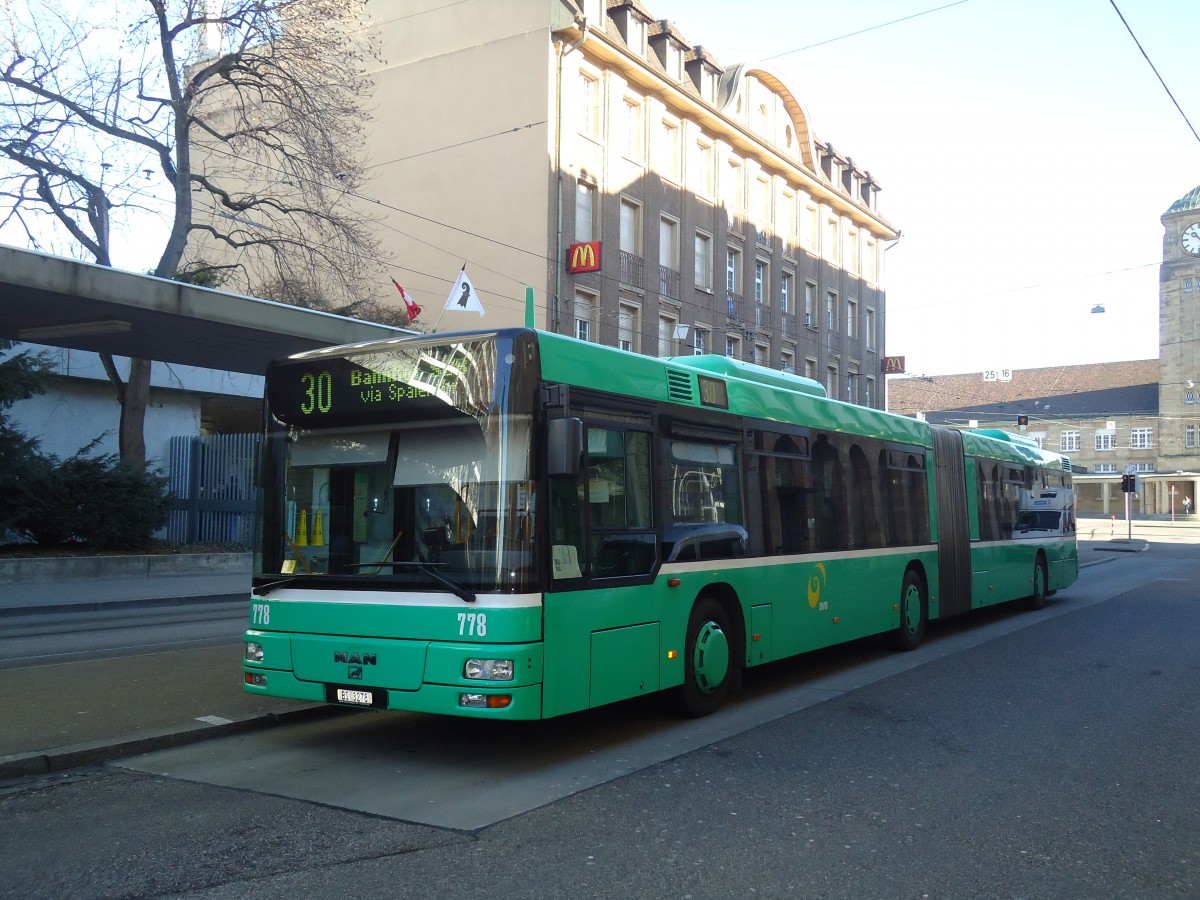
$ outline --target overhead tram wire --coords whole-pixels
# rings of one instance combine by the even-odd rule
[[[1200,136],[1190,121],[1173,94],[1117,5],[1116,0],[1110,0],[1111,5],[1152,70],[1170,99],[1184,120],[1194,137],[1200,143]]]
[[[547,119],[536,122],[530,123],[509,129],[437,148],[434,148],[365,167],[364,172],[385,166],[460,147],[497,137],[509,135],[533,128],[547,123]]]
[[[763,58],[764,62],[812,49],[852,37],[867,33],[927,15],[938,12],[969,2],[971,0],[956,0],[954,2],[935,8],[916,13],[900,18],[881,23],[843,35],[831,38],[809,45],[775,54]]]

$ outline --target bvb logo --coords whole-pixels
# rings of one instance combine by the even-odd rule
[[[811,608],[816,609],[820,602],[821,592],[827,581],[827,576],[825,568],[822,563],[817,563],[816,568],[817,572],[810,577],[807,587],[807,596],[808,602]]]

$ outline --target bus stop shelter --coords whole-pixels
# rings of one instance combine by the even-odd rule
[[[34,252],[0,245],[0,338],[250,374],[262,375],[271,359],[324,346],[392,338],[413,333],[406,330]]]

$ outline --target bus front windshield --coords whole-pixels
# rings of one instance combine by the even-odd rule
[[[477,380],[468,391],[430,391],[417,403],[406,403],[364,424],[349,424],[356,416],[329,419],[332,425],[288,415],[287,391],[275,393],[285,425],[269,433],[267,452],[275,458],[277,477],[265,479],[278,496],[268,494],[262,544],[258,558],[258,576],[276,582],[302,577],[306,583],[345,587],[349,579],[357,589],[453,591],[468,600],[475,591],[521,591],[530,589],[534,578],[534,492],[530,469],[530,415],[514,415],[502,403],[510,394],[511,383],[497,393],[493,376]],[[268,398],[273,377],[295,380],[316,371],[310,366],[302,372],[279,371],[268,374]],[[344,373],[328,365],[319,374],[332,372],[331,409],[338,403],[337,381]],[[386,371],[376,363],[371,371]]]

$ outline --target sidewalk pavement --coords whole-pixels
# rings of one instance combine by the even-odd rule
[[[241,640],[236,638],[221,644],[147,651],[123,650],[109,657],[38,664],[22,668],[0,668],[0,780],[45,774],[211,738],[337,712],[325,705],[252,695],[242,689]],[[106,610],[129,610],[249,602],[250,575],[248,571],[231,573],[171,574],[129,577],[8,582],[0,590],[0,628],[10,633],[52,618],[58,628],[68,617]]]
[[[240,640],[220,645],[137,653],[0,670],[0,780],[45,774],[193,742],[322,716],[347,713],[338,707],[250,695],[242,690]],[[244,573],[227,575],[183,575],[6,585],[0,603],[0,627],[15,627],[45,615],[232,601],[249,595],[249,575]],[[1140,551],[1147,542],[1105,537],[1079,541],[1081,568],[1112,560],[1114,553]]]

